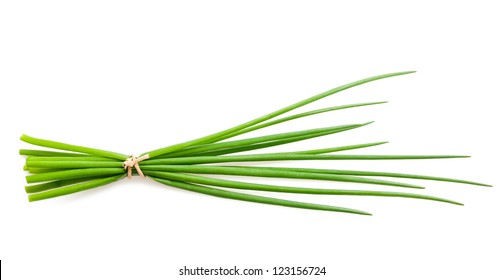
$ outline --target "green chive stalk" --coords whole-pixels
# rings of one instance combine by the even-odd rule
[[[395,181],[395,178],[436,181],[483,186],[489,187],[490,185],[466,180],[424,175],[374,171],[258,166],[221,165],[231,163],[248,162],[332,160],[401,160],[465,158],[465,155],[384,155],[342,154],[338,152],[358,150],[388,143],[383,141],[287,152],[238,154],[292,143],[339,133],[349,133],[353,130],[364,127],[372,123],[340,125],[265,135],[237,140],[226,140],[254,131],[311,116],[346,109],[382,104],[387,102],[371,102],[328,107],[277,118],[291,111],[332,95],[363,84],[392,77],[414,73],[414,71],[407,71],[375,76],[334,88],[255,119],[216,133],[144,153],[141,161],[120,153],[36,138],[25,135],[21,135],[21,140],[32,145],[53,149],[54,150],[21,149],[19,153],[27,158],[23,169],[27,172],[25,189],[29,201],[45,200],[103,186],[125,178],[127,172],[134,176],[142,175],[164,185],[213,196],[252,202],[298,208],[366,215],[372,215],[368,212],[349,208],[293,201],[239,192],[244,189],[248,191],[322,195],[369,196],[394,197],[426,200],[459,205],[464,204],[452,200],[416,193],[390,191],[342,189],[309,188],[242,182],[239,177],[259,177],[310,180],[322,180],[354,185],[361,184],[370,187],[375,185],[423,190],[425,186]],[[215,174],[232,178],[220,179],[207,176]],[[373,177],[384,177],[386,180]]]

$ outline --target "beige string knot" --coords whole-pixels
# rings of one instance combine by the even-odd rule
[[[138,158],[132,155],[132,156],[124,161],[123,164],[124,169],[127,169],[128,178],[132,179],[132,168],[134,167],[139,175],[139,176],[144,177],[145,177],[143,173],[140,168],[138,163],[149,158],[149,156],[148,154],[138,157]]]

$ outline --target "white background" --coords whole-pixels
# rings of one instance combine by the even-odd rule
[[[272,266],[326,266],[327,276],[292,277],[288,279],[504,279],[502,267],[503,252],[502,129],[503,63],[502,9],[497,1],[305,1],[99,1],[2,1],[0,5],[0,67],[2,183],[0,189],[0,255],[4,279],[218,279],[227,277],[178,277],[181,267],[230,267],[271,269],[267,277],[241,277],[245,279],[280,279],[270,274]],[[134,154],[205,135],[235,125],[341,84],[374,75],[405,70],[418,70],[416,74],[383,80],[341,93],[308,106],[306,110],[351,103],[388,100],[388,104],[328,113],[263,131],[267,133],[370,121],[376,123],[358,130],[274,149],[283,151],[389,140],[390,144],[353,152],[380,154],[471,154],[471,159],[386,162],[305,162],[297,165],[333,168],[409,172],[467,179],[494,184],[493,188],[434,182],[417,182],[427,187],[422,193],[446,197],[466,203],[464,207],[413,199],[350,197],[316,197],[283,194],[278,197],[350,207],[373,212],[373,217],[286,208],[227,200],[178,190],[137,178],[71,196],[28,204],[24,189],[23,158],[17,155],[18,149],[30,147],[18,140],[21,134]],[[391,190],[395,188],[311,181],[301,182],[286,180],[273,182],[301,186]]]

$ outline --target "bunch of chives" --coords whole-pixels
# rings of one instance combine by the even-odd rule
[[[227,139],[267,127],[301,118],[332,111],[381,104],[386,102],[361,103],[325,108],[277,118],[281,115],[341,91],[370,82],[386,78],[408,74],[415,71],[408,71],[375,76],[338,87],[314,96],[250,121],[223,131],[185,142],[151,151],[141,155],[141,162],[127,155],[114,152],[40,139],[22,135],[20,140],[35,145],[60,151],[20,149],[20,154],[26,156],[25,170],[30,173],[25,177],[28,184],[25,188],[29,201],[36,201],[74,193],[106,185],[127,177],[125,168],[134,175],[144,175],[153,180],[168,186],[219,197],[291,207],[369,215],[370,213],[354,209],[273,198],[267,196],[242,193],[236,190],[251,190],[255,191],[326,195],[377,196],[399,197],[430,200],[460,205],[461,203],[443,198],[401,191],[378,191],[372,190],[372,185],[382,185],[396,188],[421,189],[425,187],[395,181],[387,178],[401,178],[442,181],[483,186],[489,185],[470,181],[448,178],[411,174],[368,171],[278,167],[235,166],[231,164],[241,162],[326,160],[393,160],[463,158],[468,156],[446,155],[380,155],[340,154],[339,152],[360,149],[387,143],[378,142],[278,153],[256,153],[235,155],[235,153],[258,150],[360,128],[371,123],[340,125],[234,140]],[[366,184],[371,190],[306,188],[245,182],[234,179],[220,179],[204,176],[208,174],[229,175],[235,177],[242,176],[320,180]],[[136,171],[132,167],[134,163],[138,164]],[[124,164],[135,160],[129,167]]]

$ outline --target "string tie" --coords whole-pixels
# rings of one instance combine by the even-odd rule
[[[139,175],[139,176],[144,177],[145,177],[143,173],[140,168],[138,163],[149,158],[149,155],[147,154],[137,158],[133,155],[127,159],[123,162],[123,166],[126,171],[127,168],[127,174],[129,179],[133,178],[132,177],[132,168],[134,167]]]

